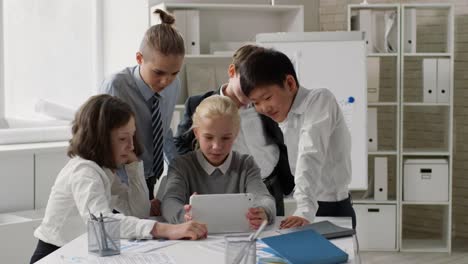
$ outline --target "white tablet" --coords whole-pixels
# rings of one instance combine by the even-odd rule
[[[208,233],[212,234],[217,233],[246,232],[250,232],[249,224],[246,215],[249,208],[253,207],[253,195],[249,193],[239,193],[235,194],[218,194],[196,195],[192,195],[190,199],[190,203],[192,206],[191,212],[193,220],[203,223],[207,225]]]

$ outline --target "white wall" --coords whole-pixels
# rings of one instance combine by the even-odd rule
[[[109,75],[126,67],[136,64],[135,56],[142,38],[149,25],[148,18],[148,0],[103,0],[103,48],[103,67],[104,77]]]

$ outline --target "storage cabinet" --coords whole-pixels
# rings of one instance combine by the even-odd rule
[[[449,201],[448,192],[448,162],[444,159],[408,159],[404,162],[403,199],[405,201],[416,201],[445,202]]]
[[[66,154],[68,142],[54,142],[50,143],[25,144],[15,145],[0,145],[0,164],[3,183],[0,188],[0,214],[11,212],[45,208],[52,187],[59,172],[64,166],[69,159]]]
[[[34,231],[40,224],[43,218],[37,219],[31,219],[11,214],[0,214],[0,241],[2,246],[0,248],[0,255],[2,259],[2,263],[11,263],[13,264],[28,263],[36,247],[38,239],[33,236]]]
[[[402,107],[401,116],[402,121],[401,132],[401,162],[407,162],[401,168],[403,180],[400,189],[404,195],[400,204],[400,225],[401,251],[434,252],[451,252],[452,206],[453,127],[453,71],[454,49],[454,14],[453,6],[449,4],[402,4],[402,30],[403,42],[409,46],[401,55],[402,64],[401,69],[401,103]],[[414,163],[423,161],[423,165]]]
[[[12,151],[8,152],[0,152],[0,163],[2,183],[0,185],[0,213],[24,210],[30,210],[34,208],[34,157],[32,153],[17,151]]]
[[[356,227],[356,231],[360,247],[369,250],[396,250],[396,232],[397,234],[396,225],[396,205],[372,204],[354,204],[354,208],[356,213],[356,218],[358,219],[358,223]]]
[[[28,263],[37,244],[38,239],[34,237],[34,230],[41,224],[45,211],[43,208],[38,210],[32,210],[16,212],[5,214],[0,214],[0,244],[2,245],[0,248],[0,255],[2,259],[2,263],[17,264]],[[67,240],[71,240],[86,232],[85,225],[83,221],[79,215],[73,215],[67,223],[67,229],[64,235]]]
[[[375,195],[380,189],[373,187],[385,186],[383,177],[387,174],[388,199],[385,204],[396,205],[396,250],[405,251],[430,251],[451,252],[452,183],[453,149],[453,86],[454,18],[452,5],[432,3],[428,4],[386,4],[348,5],[348,30],[366,31],[368,48],[368,120],[369,188],[367,192],[353,192],[355,203],[372,206],[381,203],[381,197]],[[428,166],[434,168],[434,172],[444,169],[433,176],[432,181],[422,178],[422,170]],[[410,160],[424,160],[424,167],[419,169],[419,179],[413,174],[418,170]],[[386,174],[382,158],[388,158]],[[435,231],[434,235],[428,237],[424,234]],[[430,160],[446,160],[444,164]],[[367,219],[358,219],[358,226]],[[361,245],[361,249],[376,249],[367,247]],[[371,217],[364,213],[362,217]],[[418,226],[419,222],[426,222]]]
[[[373,4],[371,5],[348,5],[348,30],[355,30],[364,31],[366,36],[367,52],[368,79],[367,86],[368,91],[367,95],[368,109],[367,121],[368,143],[368,190],[364,192],[352,191],[357,218],[357,233],[361,250],[398,250],[397,232],[398,228],[398,207],[399,193],[398,189],[400,177],[399,165],[400,117],[400,62],[399,58],[400,46],[400,4]],[[372,232],[385,233],[381,236],[377,236]]]

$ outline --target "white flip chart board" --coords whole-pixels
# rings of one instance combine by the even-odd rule
[[[366,49],[362,32],[308,32],[304,33],[267,33],[257,35],[257,43],[263,46],[275,48],[289,56],[293,62],[301,85],[306,88],[326,88],[333,92],[343,112],[347,124],[351,132],[352,142],[351,158],[352,162],[352,178],[349,188],[353,190],[366,190],[368,186],[367,155],[367,84],[366,61]]]

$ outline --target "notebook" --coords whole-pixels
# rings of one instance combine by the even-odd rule
[[[313,230],[315,231],[324,237],[328,239],[339,238],[344,237],[351,236],[355,234],[355,230],[348,228],[341,227],[334,224],[327,220],[325,221],[318,222],[299,227],[279,230],[280,234],[285,234],[305,230]]]
[[[287,260],[291,264],[335,264],[348,262],[348,254],[343,251],[330,242],[325,238],[313,230],[309,229],[305,230],[261,239],[267,245],[281,257]]]

